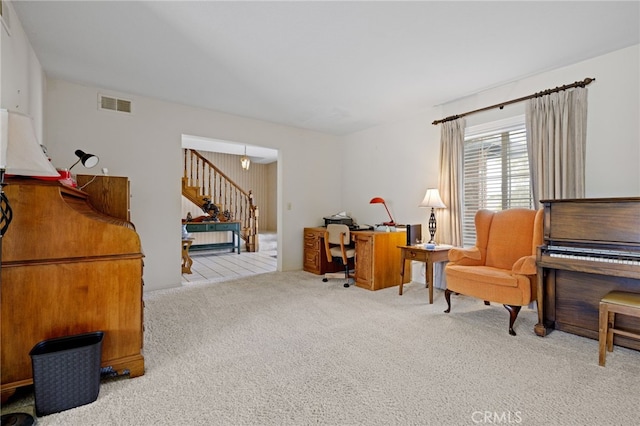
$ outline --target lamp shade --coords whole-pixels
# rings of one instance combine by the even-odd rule
[[[27,176],[50,177],[59,177],[59,173],[49,161],[38,141],[32,119],[26,115],[0,108],[0,168],[5,168],[5,174]]]
[[[423,200],[419,205],[419,207],[429,208],[446,208],[446,206],[441,199],[439,193],[438,189],[431,188],[426,190],[425,196]]]

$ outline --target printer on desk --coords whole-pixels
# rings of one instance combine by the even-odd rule
[[[346,212],[341,212],[334,215],[328,216],[323,218],[325,227],[330,224],[343,224],[349,227],[350,231],[367,230],[373,230],[374,228],[368,225],[359,225],[355,223],[353,219],[346,214]]]
[[[353,226],[353,219],[350,217],[346,215],[346,212],[342,212],[334,215],[328,216],[323,218],[325,226],[329,225],[330,224],[343,224],[349,226]]]

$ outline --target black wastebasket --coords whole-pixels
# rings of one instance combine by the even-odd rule
[[[93,402],[97,399],[100,386],[100,372],[103,331],[94,332],[45,340],[36,344],[30,352],[33,374],[36,415],[41,416],[62,411]]]

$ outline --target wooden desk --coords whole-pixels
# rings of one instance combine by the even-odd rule
[[[33,384],[32,363],[28,353],[39,341],[99,330],[107,331],[102,345],[101,366],[113,368],[119,375],[128,370],[130,377],[144,375],[143,341],[143,256],[140,238],[131,222],[102,213],[99,205],[92,205],[86,192],[63,185],[58,182],[16,177],[8,177],[4,190],[13,210],[13,220],[2,240],[0,279],[0,321],[1,401],[5,402],[18,388]],[[121,199],[117,204],[125,206],[129,197],[125,178],[118,196],[107,195],[104,199]]]
[[[370,290],[376,290],[398,285],[398,278],[400,271],[398,263],[400,256],[396,248],[399,244],[406,242],[406,232],[352,231],[351,238],[356,247],[355,264],[355,285]],[[324,233],[327,229],[323,227],[314,227],[312,228],[304,228],[304,270],[315,274],[322,275],[328,272],[337,272],[344,271],[339,263],[327,261],[324,243]],[[405,282],[410,281],[411,273],[404,277]]]
[[[433,267],[433,262],[439,262],[448,261],[448,253],[451,247],[438,247],[428,250],[424,248],[416,246],[398,246],[401,252],[401,282],[399,288],[399,295],[403,295],[403,288],[405,268],[405,264],[407,260],[426,262],[426,270],[425,277],[426,285],[429,290],[429,303],[433,305],[433,288],[434,284]]]
[[[399,264],[400,256],[396,247],[406,241],[406,232],[357,231],[351,232],[352,239],[355,243],[355,282],[356,286],[371,290],[377,290],[397,285],[400,272]],[[407,276],[402,276],[402,280],[410,281],[411,276],[410,272]]]
[[[182,273],[192,274],[191,268],[193,261],[190,257],[189,250],[193,242],[193,238],[189,239],[182,239],[182,245],[181,243],[182,253]]]
[[[187,232],[191,233],[202,232],[232,232],[232,241],[220,243],[200,244],[194,245],[189,248],[193,251],[198,250],[209,250],[216,249],[231,248],[231,252],[237,251],[240,255],[240,222],[186,222]]]
[[[328,262],[324,244],[324,239],[325,227],[313,227],[309,228],[304,228],[304,246],[303,250],[304,254],[303,270],[312,273],[319,275],[323,275],[326,273],[339,272],[344,270],[342,266],[336,262]]]

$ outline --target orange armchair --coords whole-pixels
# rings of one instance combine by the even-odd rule
[[[454,292],[482,299],[487,304],[494,302],[503,304],[510,314],[509,333],[516,336],[513,326],[522,306],[527,305],[536,299],[537,291],[536,248],[543,243],[543,210],[510,209],[497,212],[486,210],[479,210],[475,215],[476,237],[476,245],[471,248],[452,248],[449,253],[449,262],[445,269],[447,287],[445,291],[445,297],[448,306],[445,312],[449,313],[451,309],[451,293]]]

